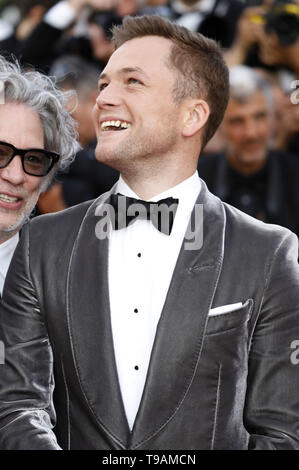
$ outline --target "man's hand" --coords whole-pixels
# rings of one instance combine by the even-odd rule
[[[242,50],[247,53],[250,48],[259,40],[261,29],[263,29],[263,24],[264,9],[259,7],[253,7],[245,9],[240,19],[238,24],[236,42]]]
[[[254,44],[259,42],[262,31],[264,27],[263,21],[264,9],[261,7],[249,7],[244,10],[239,20],[237,28],[236,37],[231,49],[225,54],[225,58],[229,66],[238,65],[244,63],[245,60],[249,51]]]

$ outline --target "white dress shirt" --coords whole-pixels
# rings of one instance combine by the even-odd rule
[[[19,239],[19,233],[17,233],[12,237],[10,238],[6,241],[1,244],[0,245],[0,291],[2,297],[2,293],[5,279],[9,266],[11,260],[15,249],[18,243]]]
[[[156,201],[169,197],[179,198],[179,202],[170,237],[158,231],[150,221],[138,219],[131,225],[120,230],[111,230],[109,242],[109,250],[108,273],[111,319],[115,356],[121,392],[129,427],[132,429],[139,406],[144,387],[157,326],[165,301],[167,293],[193,207],[200,191],[201,184],[197,171],[192,176],[178,185],[154,197],[149,201]],[[120,177],[114,192],[140,199]]]

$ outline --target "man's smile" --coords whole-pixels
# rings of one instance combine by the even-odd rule
[[[0,207],[4,208],[5,209],[18,210],[22,204],[23,198],[10,194],[2,192],[0,194]]]
[[[117,120],[108,120],[104,121],[101,121],[100,124],[100,129],[103,131],[118,131],[128,129],[130,126],[131,128],[131,123],[125,121]]]

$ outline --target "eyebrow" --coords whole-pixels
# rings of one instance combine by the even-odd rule
[[[135,73],[136,72],[142,75],[146,78],[149,79],[149,77],[142,69],[137,66],[135,67],[125,67],[119,70],[117,73],[120,75],[131,73]],[[103,79],[105,79],[109,78],[109,75],[106,73],[104,72],[100,74],[99,81]]]

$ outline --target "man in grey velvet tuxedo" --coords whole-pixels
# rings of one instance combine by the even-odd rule
[[[0,447],[9,449],[299,449],[299,377],[296,348],[299,337],[299,271],[297,261],[297,237],[286,229],[262,223],[223,203],[209,192],[196,173],[198,154],[221,122],[228,98],[228,71],[215,42],[156,17],[126,18],[114,32],[116,49],[99,79],[99,92],[93,115],[98,139],[96,158],[121,171],[121,177],[112,190],[99,198],[54,215],[43,216],[27,225],[13,259],[4,291],[0,325],[0,337],[6,345],[6,363],[0,368]],[[162,221],[150,216],[160,210],[161,201],[167,207],[174,206],[172,221],[164,231]],[[122,203],[127,211],[124,225],[113,217],[119,216]],[[145,214],[133,216],[131,203],[145,209]]]
[[[0,55],[0,299],[6,275],[12,256],[19,239],[19,233],[23,225],[28,219],[36,204],[41,192],[46,190],[59,167],[66,167],[72,160],[74,150],[78,147],[74,122],[64,106],[67,100],[66,94],[60,91],[49,78],[37,72],[27,72],[22,70],[17,63],[10,62]],[[63,127],[59,124],[64,121]]]

